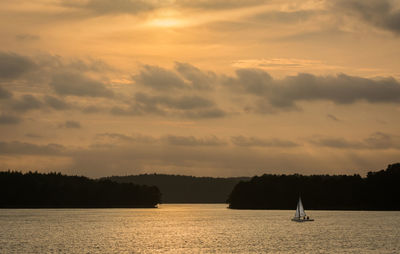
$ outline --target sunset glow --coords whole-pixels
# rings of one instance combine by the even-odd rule
[[[219,1],[69,0],[3,0],[0,4],[0,169],[59,171],[68,174],[80,174],[92,177],[153,172],[205,176],[246,176],[265,173],[327,173],[364,174],[368,171],[382,168],[400,158],[400,50],[399,1],[383,0],[358,1],[354,0],[260,1]]]

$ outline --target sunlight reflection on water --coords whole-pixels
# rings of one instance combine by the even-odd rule
[[[235,210],[227,209],[225,204],[164,204],[156,209],[0,209],[0,253],[400,253],[400,212],[333,211],[307,211],[317,221],[299,224],[289,220],[295,211],[265,210]]]

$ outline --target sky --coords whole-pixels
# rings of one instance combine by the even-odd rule
[[[58,172],[94,177],[148,173],[160,173],[202,176],[249,176],[267,173],[282,174],[362,174],[381,169],[400,160],[400,1],[380,0],[196,0],[2,0],[0,4],[0,170]]]

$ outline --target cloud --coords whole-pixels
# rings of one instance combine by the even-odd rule
[[[17,99],[12,100],[10,104],[12,109],[19,112],[26,112],[28,111],[42,108],[43,104],[42,101],[38,100],[35,96],[28,94],[22,96]]]
[[[232,66],[243,69],[248,68],[248,69],[255,68],[263,69],[263,68],[280,70],[285,69],[295,69],[312,68],[329,67],[321,61],[315,60],[306,59],[286,58],[271,58],[269,59],[250,59],[238,60],[233,63]]]
[[[33,41],[41,39],[39,35],[29,34],[17,34],[15,38],[19,41]]]
[[[269,107],[269,111],[264,110],[265,112],[270,113],[277,109],[290,110],[299,110],[295,102],[304,101],[328,100],[338,104],[352,104],[361,101],[366,101],[370,103],[400,103],[400,85],[398,81],[393,78],[370,79],[342,74],[335,76],[318,76],[310,74],[301,73],[295,76],[288,76],[279,80],[274,79],[265,71],[258,69],[240,69],[236,71],[236,77],[227,77],[224,82],[229,89],[243,93],[252,95],[259,99],[255,101],[260,105],[256,105],[260,112]]]
[[[132,77],[135,82],[144,86],[151,88],[155,90],[161,90],[180,89],[186,87],[184,80],[178,76],[175,72],[162,68],[155,66],[145,65],[138,74]]]
[[[391,148],[400,149],[400,137],[396,135],[393,135],[381,132],[376,132],[372,134],[368,137],[369,138],[364,139],[364,143],[366,144],[368,148],[373,149],[389,149]]]
[[[21,123],[22,119],[18,117],[13,115],[7,115],[1,114],[0,117],[0,125],[13,125]]]
[[[12,97],[12,93],[5,89],[0,86],[0,99],[7,99]]]
[[[208,71],[203,71],[192,65],[187,63],[175,62],[174,71],[156,66],[145,65],[138,74],[132,76],[132,79],[138,84],[152,89],[156,91],[167,92],[165,91],[190,90],[212,90],[217,85],[218,77],[214,72]]]
[[[199,69],[191,64],[185,63],[176,62],[175,64],[175,68],[184,78],[190,82],[193,88],[202,90],[211,89],[214,84],[215,86],[215,84],[217,77],[215,73],[211,72],[204,72]]]
[[[318,146],[325,147],[341,149],[370,149],[374,150],[383,149],[400,149],[400,136],[393,135],[385,133],[379,132],[375,132],[368,137],[360,141],[351,141],[344,138],[320,138],[309,141],[311,143]]]
[[[25,137],[34,138],[43,138],[43,136],[35,133],[27,133],[26,132]]]
[[[89,106],[82,108],[82,112],[87,114],[98,113],[103,111],[105,110],[101,107],[99,107],[91,105],[92,106]]]
[[[13,53],[4,52],[0,52],[0,80],[9,80],[21,77],[24,74],[32,70],[36,67],[36,65],[29,57],[23,56]]]
[[[65,123],[60,124],[59,127],[61,128],[76,129],[80,129],[81,127],[81,126],[80,122],[76,121],[69,120],[65,121]]]
[[[127,135],[119,133],[100,133],[96,135],[96,138],[108,138],[114,140],[125,142],[134,143],[155,143],[159,141],[159,140],[153,137],[145,135],[139,134],[131,135]]]
[[[164,137],[163,136],[162,140],[169,145],[180,146],[220,146],[228,144],[224,141],[214,136],[207,137],[203,138],[198,138],[191,136],[181,136],[169,135]]]
[[[19,97],[8,100],[6,107],[12,110],[20,113],[24,113],[33,110],[46,109],[61,110],[65,110],[70,109],[73,107],[62,99],[50,95],[46,95],[39,99],[35,96],[30,94],[26,94]]]
[[[101,82],[87,77],[80,73],[74,72],[64,72],[53,75],[52,79],[49,85],[53,88],[56,93],[60,95],[69,95],[85,97],[113,97],[114,95],[113,91],[109,89]]]
[[[45,103],[50,107],[56,110],[65,110],[70,108],[71,106],[67,103],[65,101],[53,96],[47,95],[44,98]]]
[[[260,14],[257,14],[247,19],[250,21],[252,21],[252,25],[255,22],[259,24],[265,25],[267,23],[269,24],[273,22],[279,23],[280,25],[286,23],[299,23],[307,20],[314,15],[316,15],[318,12],[314,10],[299,10],[295,11],[267,11]]]
[[[137,104],[144,105],[161,105],[173,109],[179,109],[183,110],[201,108],[205,108],[210,107],[215,105],[213,101],[199,96],[181,96],[177,97],[163,96],[150,96],[146,94],[142,93],[137,93],[135,96],[135,100]]]
[[[104,139],[104,141],[108,141],[113,140],[127,144],[149,144],[158,145],[165,144],[163,145],[184,146],[220,146],[227,145],[227,142],[215,136],[211,136],[200,138],[201,137],[187,136],[167,135],[160,137],[154,137],[146,135],[138,134],[131,135],[127,135],[119,133],[100,133],[96,135],[97,138]]]
[[[209,118],[222,117],[226,115],[225,112],[217,108],[216,104],[212,100],[196,95],[184,95],[180,96],[178,95],[174,96],[166,95],[156,95],[154,96],[143,93],[136,93],[131,104],[128,108],[115,107],[111,109],[111,113],[115,115],[144,115],[148,114],[163,115],[170,115],[193,118]]]
[[[331,114],[327,114],[327,118],[328,118],[334,121],[338,122],[342,121],[336,117],[336,116]]]
[[[300,145],[296,143],[291,141],[279,139],[273,138],[275,139],[263,139],[255,137],[233,136],[235,137],[231,137],[231,142],[237,146],[248,147],[281,147],[285,148],[296,147]]]
[[[21,142],[17,141],[9,142],[1,142],[0,140],[0,154],[4,155],[5,154],[11,154],[18,155],[16,154],[33,155],[43,155],[47,156],[56,155],[61,155],[65,148],[63,145],[57,144],[38,145],[36,144]]]
[[[211,118],[221,118],[227,116],[228,114],[227,112],[221,109],[217,108],[212,108],[208,109],[201,109],[189,111],[184,112],[183,115],[184,117],[196,119]]]
[[[226,9],[230,9],[243,7],[247,7],[256,5],[260,5],[266,2],[267,1],[259,0],[227,0],[229,1],[223,0],[199,0],[195,1],[187,0],[178,0],[174,2],[178,6],[186,8],[201,9],[219,10]]]
[[[319,138],[321,139],[313,140],[312,139],[311,143],[318,146],[334,148],[345,149],[351,148],[352,149],[358,149],[365,148],[365,144],[364,144],[361,142],[359,142],[349,141],[343,138]]]
[[[63,0],[62,4],[67,7],[71,7],[89,11],[94,15],[98,16],[105,15],[116,15],[123,14],[136,15],[141,13],[148,12],[155,9],[156,7],[151,1],[139,0],[97,0],[79,1]]]
[[[394,1],[386,0],[365,0],[361,1],[353,0],[336,0],[334,6],[336,8],[340,10],[338,11],[344,12],[350,15],[355,16],[359,18],[365,22],[369,23],[375,26],[392,32],[400,35],[400,10],[394,5]]]

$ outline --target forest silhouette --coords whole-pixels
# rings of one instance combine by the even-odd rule
[[[237,177],[223,178],[203,177],[199,177],[179,175],[155,174],[140,174],[142,175],[118,176],[103,178],[121,183],[133,183],[145,185],[153,185],[158,187],[162,193],[162,203],[225,203],[234,186],[240,181],[250,180],[250,177]]]
[[[68,176],[57,173],[53,173],[43,174],[35,172],[24,173],[12,171],[4,171],[0,173],[0,191],[1,195],[0,202],[0,208],[104,208],[125,207],[130,208],[139,207],[154,208],[161,200],[161,194],[158,188],[154,186],[146,186],[129,183],[118,183],[108,180],[95,180],[80,176]]]
[[[241,181],[234,188],[228,198],[229,207],[235,209],[295,209],[299,196],[302,197],[303,204],[306,209],[337,210],[400,210],[400,163],[396,163],[388,166],[386,170],[382,170],[377,172],[369,172],[365,178],[358,175],[349,176],[347,175],[317,175],[305,176],[297,174],[291,175],[269,175],[255,176],[249,181]]]
[[[80,176],[68,176],[57,173],[42,174],[37,172],[24,173],[12,171],[6,171],[0,172],[0,208],[81,208],[124,207],[155,207],[160,203],[228,203],[230,208],[237,209],[294,209],[300,195],[306,209],[341,210],[400,210],[400,162],[389,166],[386,170],[368,173],[365,178],[358,175],[313,175],[307,176],[298,174],[288,175],[279,175],[265,174],[261,176],[247,177],[218,178],[157,174],[148,174],[125,176],[114,176],[95,180]]]

